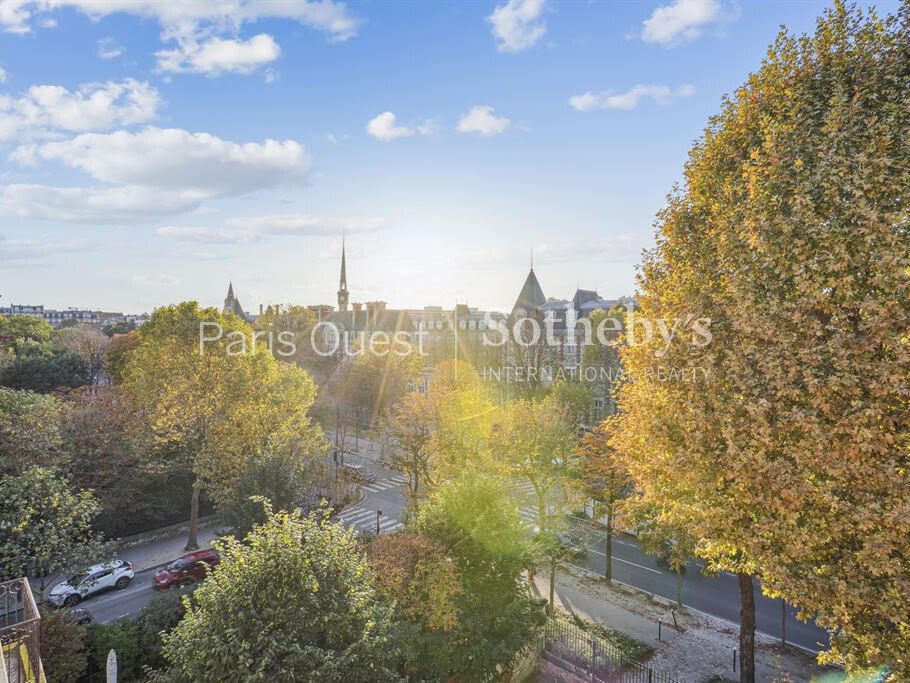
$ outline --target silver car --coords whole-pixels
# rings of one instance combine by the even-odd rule
[[[118,559],[89,567],[66,580],[55,585],[48,593],[47,600],[51,605],[72,607],[83,599],[98,592],[113,588],[120,589],[126,588],[134,577],[134,572],[130,563]]]

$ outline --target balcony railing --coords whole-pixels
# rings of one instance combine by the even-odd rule
[[[40,615],[27,579],[23,578],[0,583],[0,660],[4,670],[0,674],[0,681],[7,681],[11,683],[44,683],[44,677],[40,657]]]

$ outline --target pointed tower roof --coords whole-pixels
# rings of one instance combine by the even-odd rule
[[[538,281],[532,266],[512,310],[513,314],[520,308],[528,312],[533,311],[547,302],[546,298]]]
[[[230,299],[234,299],[234,294],[231,281],[229,281],[229,287],[226,298]]]
[[[343,236],[342,260],[341,261],[340,284],[340,289],[344,290],[347,288],[346,277],[346,270],[345,247],[345,240]]]

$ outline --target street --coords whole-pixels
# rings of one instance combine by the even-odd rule
[[[338,522],[362,532],[376,533],[378,511],[380,533],[389,533],[401,529],[405,504],[405,478],[401,474],[388,469],[368,458],[347,454],[346,461],[360,463],[369,467],[377,477],[374,481],[362,486],[363,498],[358,504],[342,510],[336,518]],[[613,580],[660,596],[675,603],[677,586],[675,574],[657,565],[655,558],[643,552],[634,537],[619,533],[613,540]],[[700,562],[690,561],[683,577],[683,602],[688,607],[737,624],[739,617],[739,592],[736,577],[726,572],[716,576],[704,575]],[[86,599],[79,605],[89,610],[97,621],[108,622],[124,616],[134,616],[154,595],[151,580],[158,566],[140,569],[127,590],[104,593]],[[582,540],[587,552],[585,558],[576,562],[579,568],[602,577],[605,570],[604,535],[596,526],[579,520],[572,523],[572,535]],[[828,634],[812,622],[806,623],[796,620],[794,608],[786,606],[784,626],[787,642],[814,652],[828,645]],[[757,630],[767,635],[780,639],[782,623],[782,600],[766,598],[756,586],[755,594]],[[537,513],[526,486],[519,485],[513,492],[518,500],[522,519],[532,525]],[[173,553],[175,558],[183,553],[178,543]]]

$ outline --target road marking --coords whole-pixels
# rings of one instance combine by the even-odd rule
[[[654,573],[661,574],[661,571],[632,562],[615,556],[612,557],[614,561],[619,561]],[[601,556],[606,557],[606,554],[594,549],[589,548],[587,552],[592,552]]]

